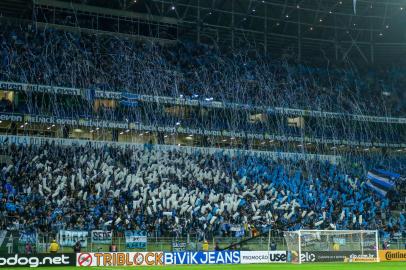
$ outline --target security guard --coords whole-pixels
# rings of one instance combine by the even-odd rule
[[[209,249],[209,245],[207,240],[205,240],[202,246],[203,251],[208,251]]]
[[[50,253],[54,253],[53,254],[58,252],[59,248],[59,244],[57,243],[55,239],[53,240],[52,241],[50,245]]]

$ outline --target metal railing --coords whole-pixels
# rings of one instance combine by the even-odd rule
[[[247,239],[243,242],[241,238],[229,237],[217,237],[210,241],[209,242],[209,250],[213,250],[216,243],[220,249],[232,246],[232,249],[248,251],[269,250],[269,243],[275,243],[278,250],[287,250],[287,245],[285,239],[282,237],[271,237],[270,239],[266,236],[256,237],[258,238]],[[114,237],[112,242],[116,247],[116,251],[124,252],[125,251],[173,251],[173,243],[185,243],[185,250],[190,251],[197,251],[202,250],[203,242],[196,239],[189,238],[172,238],[164,237],[158,238],[154,237],[148,238],[145,248],[137,249],[133,249],[126,247],[125,237]],[[49,252],[49,248],[52,238],[45,236],[38,236],[36,243],[32,243],[32,253],[45,253]],[[103,244],[93,243],[89,237],[82,243],[87,243],[81,247],[81,252],[108,252],[111,244]],[[5,248],[0,249],[0,253],[26,253],[26,248],[25,244],[19,242],[19,238],[16,237],[8,240],[13,248],[8,250]],[[406,238],[401,238],[390,241],[388,248],[391,249],[405,249]],[[74,253],[73,246],[64,246],[60,245],[59,253]]]

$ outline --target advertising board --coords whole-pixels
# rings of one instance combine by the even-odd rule
[[[37,254],[33,255],[17,254],[11,255],[0,255],[0,267],[8,268],[13,267],[32,267],[57,266],[62,267],[71,266],[75,266],[75,254]]]
[[[164,252],[100,252],[98,253],[80,253],[76,254],[76,266],[84,267],[93,266],[158,266],[163,264]]]
[[[377,260],[375,251],[365,251],[363,254],[358,251],[314,251],[310,252],[302,252],[301,257],[302,262],[372,262]]]
[[[401,261],[406,262],[406,250],[381,250],[380,249],[379,254],[380,261]]]
[[[241,262],[240,251],[211,251],[207,252],[165,252],[164,257],[164,265],[173,265],[196,264],[238,264]]]
[[[241,251],[241,264],[264,263],[286,263],[287,261],[287,252],[285,251]]]

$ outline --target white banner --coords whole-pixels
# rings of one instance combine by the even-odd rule
[[[268,263],[286,263],[287,261],[287,252],[285,251],[241,251],[241,264],[247,264]]]
[[[97,244],[111,244],[112,240],[112,231],[93,230],[92,232],[91,230],[91,239],[92,243]]]
[[[81,247],[87,247],[87,242],[88,232],[86,231],[74,231],[60,230],[58,236],[59,236],[58,241],[61,246],[72,247],[76,244],[77,241],[80,241],[81,245]]]
[[[78,253],[76,256],[76,266],[84,267],[95,266],[162,266],[164,262],[163,260],[164,256],[164,252],[116,252],[112,253],[108,252],[102,253]]]

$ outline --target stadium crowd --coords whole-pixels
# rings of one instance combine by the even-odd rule
[[[383,236],[405,231],[406,215],[403,211],[397,218],[391,215],[389,198],[379,197],[366,187],[364,166],[350,164],[334,165],[326,162],[297,160],[278,160],[268,157],[245,153],[233,155],[220,152],[210,154],[197,151],[189,154],[180,148],[173,150],[164,150],[151,145],[130,150],[107,146],[98,148],[88,146],[22,145],[1,146],[2,155],[11,159],[0,166],[0,227],[8,229],[35,229],[45,232],[56,232],[61,229],[85,230],[100,229],[112,229],[116,231],[135,229],[145,230],[157,236],[172,236],[194,233],[207,237],[232,235],[236,228],[255,228],[260,231],[273,230],[320,229],[379,229]],[[211,46],[186,43],[165,46],[116,37],[68,32],[52,29],[38,29],[29,24],[19,26],[0,20],[0,80],[5,81],[136,93],[160,96],[184,97],[203,100],[231,102],[249,105],[285,107],[355,113],[371,113],[375,115],[403,115],[406,111],[403,69],[393,68],[386,71],[361,71],[350,65],[344,68],[329,66],[317,67],[294,63],[289,59],[272,59],[249,49],[238,49],[229,53],[223,53]],[[25,110],[34,113],[62,114],[91,113],[92,108],[85,101],[68,99],[66,105],[54,106],[60,101],[29,100]],[[232,126],[245,131],[257,130],[256,124],[248,125],[240,124],[238,112],[223,117],[215,114],[211,123],[204,123],[203,128],[223,129]],[[156,124],[156,119],[176,125],[175,119],[168,119],[153,107],[149,109],[154,111],[150,124]],[[1,111],[13,111],[12,104],[2,99],[0,106]],[[106,107],[100,118],[115,120]],[[363,136],[375,128],[371,127],[366,131],[362,127],[353,133]],[[328,132],[338,132],[333,124],[331,130],[323,129],[322,137]],[[129,120],[145,120],[146,116],[140,114]],[[350,141],[357,136],[349,134]]]
[[[223,53],[213,46],[184,43],[165,46],[148,42],[140,42],[125,38],[69,32],[52,29],[40,29],[31,24],[16,25],[2,19],[0,31],[0,51],[2,61],[0,65],[0,80],[7,81],[80,88],[141,93],[152,95],[195,98],[244,104],[283,107],[381,115],[403,115],[406,110],[404,103],[400,101],[405,99],[405,92],[401,90],[404,83],[403,69],[396,67],[383,70],[359,70],[352,65],[341,67],[331,65],[315,66],[294,63],[289,59],[278,59],[265,56],[250,48],[236,49],[228,53]]]
[[[210,238],[214,236],[234,235],[236,226],[242,228],[254,228],[259,231],[276,230],[293,230],[301,228],[316,229],[379,229],[382,234],[388,236],[405,230],[405,212],[396,218],[390,214],[390,202],[388,198],[378,196],[366,188],[364,170],[358,165],[335,165],[322,161],[282,160],[241,152],[234,155],[222,152],[204,153],[200,151],[188,152],[180,148],[165,150],[149,144],[132,149],[124,149],[112,146],[97,148],[89,146],[60,146],[47,144],[40,146],[2,145],[2,154],[11,158],[0,169],[1,229],[35,229],[45,232],[56,232],[61,229],[85,230],[100,229],[112,229],[116,231],[131,229],[147,230],[151,236],[177,236],[195,233]]]

